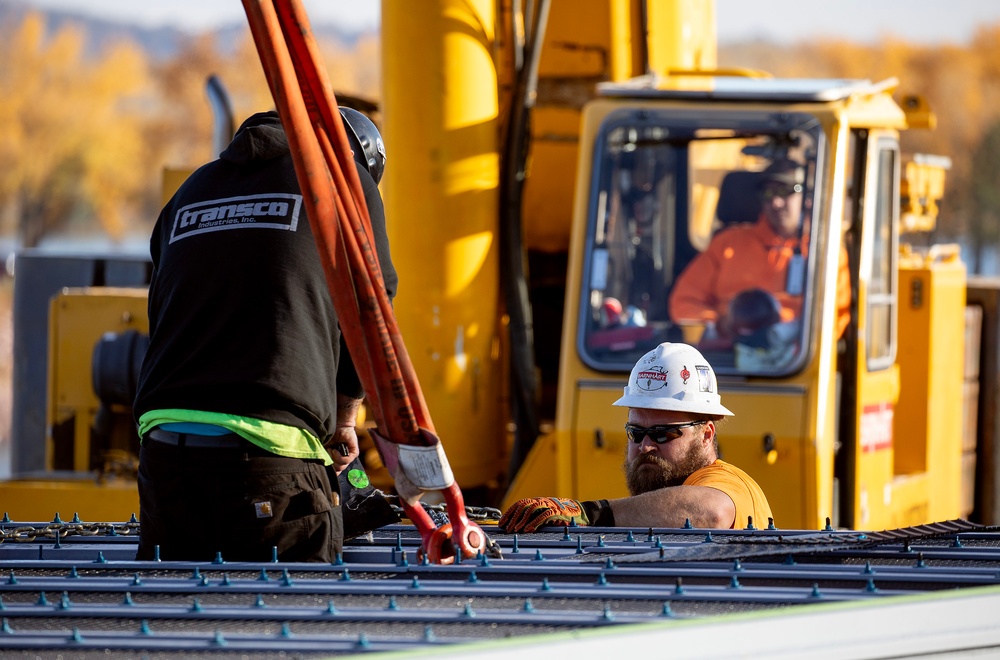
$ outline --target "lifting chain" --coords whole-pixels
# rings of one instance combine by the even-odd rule
[[[465,505],[464,509],[469,520],[488,521],[498,521],[501,515],[501,510],[490,507],[478,507]],[[420,504],[439,528],[450,523],[447,511],[447,505],[443,503],[434,505],[420,502]],[[492,558],[502,558],[502,550],[497,542],[487,537],[485,546],[485,556]],[[401,518],[407,517],[399,503],[398,495],[382,493],[393,509]]]
[[[100,523],[54,522],[41,525],[18,525],[8,522],[0,524],[0,544],[6,541],[28,543],[43,539],[65,538],[71,536],[121,535],[125,536],[138,535],[139,523],[135,520],[124,523]],[[466,515],[470,520],[485,521],[498,521],[502,512],[494,507],[465,506]],[[422,506],[437,526],[450,523],[446,504],[428,504],[421,502]],[[402,518],[406,518],[397,495],[383,494],[393,509]]]
[[[49,523],[41,526],[31,525],[24,525],[12,526],[0,525],[0,544],[6,541],[19,542],[33,542],[39,539],[48,539],[65,538],[72,535],[85,536],[110,535],[132,536],[138,534],[139,522],[117,523]]]
[[[492,507],[480,507],[465,505],[466,516],[471,520],[487,521],[492,520],[499,520],[502,514],[500,510]],[[448,517],[446,504],[430,504],[419,502],[423,508],[437,525],[446,524],[450,522]],[[399,496],[392,494],[383,494],[394,510],[400,517],[405,517],[402,507],[398,504]]]

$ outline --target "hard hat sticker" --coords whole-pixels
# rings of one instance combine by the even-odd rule
[[[363,488],[369,486],[369,479],[367,475],[363,470],[356,469],[349,470],[347,478],[349,483],[356,488]]]
[[[703,392],[710,392],[714,391],[712,373],[709,366],[705,365],[706,366],[696,366],[699,382],[699,390]]]
[[[649,369],[639,372],[636,376],[636,386],[647,391],[655,391],[667,386],[667,374],[669,373],[659,366],[654,366]]]
[[[680,376],[684,384],[686,385],[688,380],[691,375],[685,364],[680,372]]]

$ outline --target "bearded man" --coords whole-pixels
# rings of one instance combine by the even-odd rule
[[[760,486],[744,471],[720,460],[715,424],[734,413],[722,406],[714,371],[697,349],[681,343],[663,343],[642,357],[633,368],[623,396],[613,404],[630,408],[625,428],[628,441],[623,467],[630,497],[612,500],[583,501],[557,498],[527,498],[514,503],[502,516],[498,525],[506,532],[533,532],[547,525],[569,525],[572,520],[578,525],[635,527],[680,527],[689,521],[694,527],[723,529],[766,524],[772,513]]]

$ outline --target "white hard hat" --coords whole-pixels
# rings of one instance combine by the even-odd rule
[[[702,354],[695,348],[687,344],[664,342],[643,356],[632,369],[624,394],[612,405],[637,408],[676,411],[712,415],[734,415],[722,405],[715,373]]]

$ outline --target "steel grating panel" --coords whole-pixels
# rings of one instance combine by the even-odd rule
[[[1000,585],[1000,531],[960,521],[875,533],[834,531],[563,528],[533,534],[505,535],[489,524],[483,527],[503,553],[442,567],[417,560],[420,537],[409,525],[391,525],[347,544],[337,564],[211,562],[135,562],[137,523],[93,524],[55,519],[49,523],[0,522],[0,653],[84,657],[110,652],[147,657],[322,656],[449,647],[477,640],[493,640],[657,622],[692,622],[715,617],[837,603],[891,603],[914,595]]]

